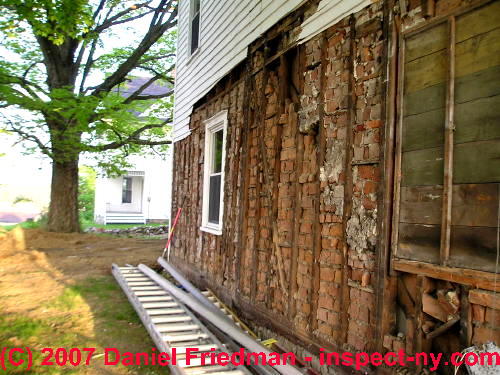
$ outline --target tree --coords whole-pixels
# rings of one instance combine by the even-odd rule
[[[155,95],[144,94],[152,84],[173,84],[173,75],[177,14],[177,0],[162,0],[135,2],[124,0],[0,0],[0,51],[10,61],[0,61],[0,107],[2,111],[2,127],[20,137],[29,152],[42,152],[52,160],[51,200],[49,208],[47,229],[51,231],[70,232],[80,231],[78,216],[78,163],[82,153],[95,154],[100,166],[115,172],[126,165],[126,155],[140,152],[146,147],[163,147],[170,143],[167,136],[170,121],[172,90]],[[125,97],[119,93],[130,77],[138,74],[149,75],[144,84]],[[141,29],[140,36],[131,26],[135,24]],[[110,44],[124,44],[111,49]]]

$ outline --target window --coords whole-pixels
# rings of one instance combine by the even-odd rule
[[[197,50],[199,46],[200,32],[200,0],[191,0],[190,19],[190,53],[193,54]]]
[[[205,147],[204,170],[203,212],[202,225],[201,230],[216,234],[222,234],[223,202],[224,180],[225,151],[227,124],[227,111],[222,111],[213,117],[205,121]]]
[[[450,17],[440,23],[429,25],[402,35],[400,100],[395,185],[396,202],[394,221],[393,249],[396,259],[412,260],[440,265],[494,272],[498,248],[497,241],[500,206],[500,128],[498,121],[500,114],[500,20],[500,2],[496,1]]]
[[[132,201],[132,177],[123,177],[122,188],[122,203],[131,203]]]

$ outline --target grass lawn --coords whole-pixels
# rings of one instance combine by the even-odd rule
[[[104,348],[116,348],[121,352],[150,352],[154,345],[131,305],[110,273],[111,263],[123,264],[130,263],[152,263],[161,252],[161,242],[151,240],[106,238],[85,234],[56,234],[35,230],[24,231],[18,228],[6,233],[0,233],[0,350],[5,347],[29,347],[34,355],[32,369],[26,371],[26,366],[14,367],[9,365],[5,374],[107,374],[115,375],[138,374],[153,375],[168,374],[168,367],[146,365],[140,366],[104,365]],[[68,351],[72,348],[96,348],[89,365],[41,366],[42,360],[46,355],[41,352],[45,348],[64,348]],[[16,356],[25,359],[26,355]]]

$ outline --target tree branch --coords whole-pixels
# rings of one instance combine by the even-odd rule
[[[160,145],[171,144],[171,140],[159,141],[152,141],[146,140],[139,138],[141,134],[148,130],[156,128],[161,128],[163,127],[172,121],[172,119],[168,119],[158,124],[152,124],[146,125],[136,130],[129,136],[119,141],[112,142],[106,145],[88,146],[86,151],[93,152],[101,152],[103,151],[117,149],[127,144],[146,145]]]
[[[123,104],[128,104],[135,100],[143,91],[160,78],[160,76],[156,75],[150,79],[145,83],[141,86],[133,93],[127,98],[124,100]]]
[[[10,124],[10,128],[8,128],[8,130],[16,133],[24,140],[30,141],[35,143],[40,149],[44,154],[52,158],[52,153],[49,147],[44,144],[39,138],[32,134],[28,133],[25,131],[19,128],[9,119],[4,115],[2,115],[6,121]]]
[[[137,67],[141,58],[158,40],[165,32],[167,30],[176,25],[175,19],[177,15],[177,5],[171,11],[169,19],[164,23],[160,24],[156,24],[149,29],[138,46],[128,58],[118,67],[116,71],[105,79],[92,93],[92,95],[97,96],[103,93],[109,92],[114,87],[124,81],[124,80],[131,70]],[[167,10],[169,8],[174,0],[170,0],[165,6]]]
[[[143,64],[147,62],[154,61],[162,59],[171,57],[175,57],[175,54],[174,53],[170,54],[157,56],[151,56],[153,57],[146,58],[140,61],[139,64]]]
[[[148,6],[152,2],[147,0],[147,2],[135,4],[124,10],[110,17],[109,16],[99,25],[92,30],[92,32],[100,33],[105,30],[115,25],[131,21],[136,19],[141,18],[148,14],[152,13],[154,10],[149,11],[127,19],[121,20],[119,19],[121,18],[129,13]]]

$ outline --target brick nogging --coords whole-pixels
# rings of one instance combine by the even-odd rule
[[[386,95],[385,89],[388,35],[384,31],[384,17],[398,17],[402,29],[425,22],[419,1],[410,0],[403,18],[399,2],[377,1],[326,30],[298,47],[292,43],[301,25],[284,29],[279,24],[280,33],[270,31],[250,47],[245,67],[219,84],[193,111],[190,123],[191,135],[175,144],[174,161],[173,210],[182,205],[184,210],[177,227],[173,251],[174,262],[193,276],[198,284],[212,288],[230,305],[248,317],[255,316],[243,306],[251,306],[260,316],[260,322],[268,328],[280,327],[299,342],[348,351],[374,351],[382,347],[377,331],[382,315],[377,309],[378,287],[376,264],[381,254],[378,247],[381,196],[383,159]],[[221,237],[200,231],[203,183],[204,143],[204,121],[222,110],[228,110],[228,123],[224,189],[224,228]],[[487,307],[471,306],[474,316],[473,341],[477,343],[497,332],[491,321],[499,319]],[[439,0],[436,4],[436,17],[469,2]],[[288,17],[303,17],[317,2],[311,1],[303,6],[306,11]],[[267,62],[271,53],[281,51],[283,57]],[[274,221],[279,232],[273,237]],[[386,334],[398,334],[394,328]]]

